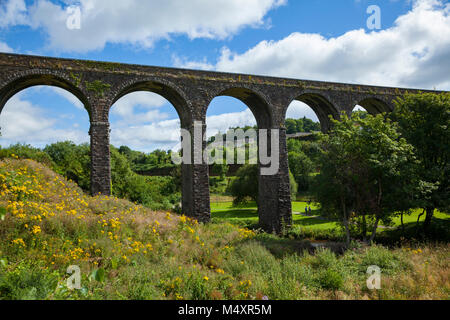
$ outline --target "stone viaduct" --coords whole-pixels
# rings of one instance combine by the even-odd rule
[[[204,133],[206,129],[206,112],[211,101],[218,96],[230,96],[238,99],[247,105],[254,115],[259,129],[280,129],[279,140],[280,149],[278,174],[269,176],[259,175],[259,199],[258,208],[260,224],[265,230],[279,232],[283,226],[289,227],[292,222],[291,205],[286,142],[285,117],[288,106],[296,99],[309,105],[316,112],[324,132],[330,127],[329,115],[335,118],[342,112],[351,113],[355,105],[361,105],[372,114],[393,111],[393,99],[404,93],[406,89],[291,79],[261,76],[168,68],[116,63],[43,57],[0,53],[0,113],[9,98],[23,89],[37,85],[47,85],[60,87],[74,94],[84,105],[90,117],[91,169],[91,193],[109,195],[111,191],[109,109],[116,101],[127,94],[136,91],[151,91],[164,97],[175,107],[180,119],[181,127],[192,132],[194,122],[201,121]],[[182,164],[182,209],[185,214],[203,222],[209,221],[210,216],[208,164]],[[207,143],[203,141],[203,149]]]

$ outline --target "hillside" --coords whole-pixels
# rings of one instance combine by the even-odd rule
[[[0,299],[261,299],[265,297],[272,299],[443,299],[449,299],[449,245],[416,245],[409,243],[400,248],[390,249],[379,246],[353,248],[339,256],[328,250],[319,250],[312,254],[312,246],[306,241],[283,238],[241,228],[225,222],[202,225],[186,217],[168,212],[157,212],[128,201],[112,197],[85,195],[79,187],[41,164],[31,160],[6,159],[0,162]],[[366,270],[371,264],[382,267],[382,290],[371,291],[366,288]],[[67,268],[71,265],[79,265],[82,275],[80,291],[67,288]]]

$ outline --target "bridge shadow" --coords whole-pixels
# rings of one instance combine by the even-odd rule
[[[424,221],[416,222],[409,222],[404,224],[404,228],[397,226],[394,228],[381,230],[377,233],[377,237],[375,238],[375,242],[387,245],[395,245],[407,239],[413,242],[419,240],[423,241],[424,240],[448,243],[450,242],[450,218],[443,218],[433,217],[426,236],[423,231]]]
[[[302,226],[317,226],[330,223],[330,222],[334,222],[324,218],[316,216],[312,217],[307,217],[303,216],[300,218],[295,219],[295,215],[293,218],[293,225]]]
[[[258,219],[257,209],[222,209],[224,210],[219,210],[212,212],[212,218],[221,219]]]
[[[258,216],[257,209],[254,203],[248,203],[237,206],[223,207],[217,206],[215,209],[213,206],[211,216],[213,220],[230,220],[230,222],[240,222],[238,223],[241,227],[243,225],[251,227],[255,227],[258,222]],[[318,215],[319,210],[311,210],[311,216],[307,216],[298,214],[293,214],[293,225],[298,226],[310,227],[323,225],[334,221],[332,221]]]

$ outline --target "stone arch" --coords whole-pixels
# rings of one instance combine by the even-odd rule
[[[328,131],[331,125],[329,119],[329,115],[336,119],[339,117],[339,110],[332,101],[329,97],[327,97],[323,94],[311,91],[303,91],[293,97],[285,107],[283,111],[283,119],[285,119],[287,110],[290,104],[295,100],[300,101],[306,104],[314,111],[318,118],[320,122],[322,131],[324,132]]]
[[[93,111],[86,95],[73,82],[73,80],[63,73],[37,69],[39,70],[30,70],[18,73],[6,78],[7,79],[0,84],[0,114],[3,109],[7,101],[13,96],[24,89],[34,86],[43,85],[59,87],[71,93],[79,99],[84,105],[91,120],[93,117]]]
[[[393,111],[393,108],[391,104],[377,97],[366,97],[364,98],[359,100],[355,105],[359,105],[363,107],[363,108],[367,110],[367,112],[373,115],[381,113],[388,112],[386,113]]]
[[[206,112],[213,99],[220,96],[227,96],[235,98],[243,102],[252,112],[257,122],[258,128],[271,128],[273,125],[273,112],[270,107],[269,103],[269,99],[262,93],[254,89],[244,85],[237,86],[231,86],[227,88],[222,87],[211,95],[210,100],[203,113],[206,115]]]
[[[112,106],[121,98],[131,93],[140,91],[151,92],[159,95],[167,100],[176,109],[180,122],[181,128],[189,130],[193,129],[194,116],[191,101],[185,93],[176,85],[164,79],[153,77],[144,77],[146,78],[133,79],[120,83],[117,87],[112,89],[107,99],[109,107],[105,110],[107,114],[102,116],[109,120],[109,112]],[[209,221],[210,215],[209,202],[205,198],[201,196],[202,192],[209,195],[209,190],[203,189],[208,187],[207,171],[205,176],[202,171],[201,174],[197,173],[201,165],[183,164],[181,166],[182,207],[183,213],[200,221]],[[203,185],[201,182],[207,181]],[[200,182],[197,180],[204,179]]]
[[[112,91],[109,107],[107,111],[109,114],[109,108],[117,101],[121,98],[130,93],[140,91],[144,91],[156,93],[166,99],[173,105],[179,116],[182,127],[191,124],[192,120],[192,109],[189,100],[184,92],[175,85],[164,79],[154,78],[144,78],[146,79],[132,80],[123,82],[117,89]],[[108,119],[108,115],[106,115],[106,119]]]

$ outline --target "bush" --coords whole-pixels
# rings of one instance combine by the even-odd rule
[[[383,273],[390,274],[396,271],[401,270],[407,267],[398,256],[393,254],[390,250],[382,246],[374,245],[366,249],[366,250],[361,263],[364,273],[368,266],[375,265],[381,268]]]
[[[77,145],[69,141],[59,142],[48,145],[42,150],[49,155],[56,165],[55,171],[67,178],[75,182],[86,192],[90,190],[90,147],[88,143]]]
[[[20,144],[16,144],[10,146],[7,148],[0,149],[0,159],[8,158],[12,158],[16,157],[20,159],[31,159],[41,163],[51,168],[55,168],[55,164],[50,156],[45,152],[41,150],[30,145]]]
[[[298,185],[299,190],[304,191],[308,190],[310,185],[310,177],[313,171],[314,167],[313,163],[303,152],[299,151],[299,152],[292,151],[288,153],[289,167]]]
[[[236,174],[236,178],[232,182],[229,189],[231,194],[234,198],[233,202],[235,205],[243,203],[249,198],[253,200],[253,201],[257,201],[258,193],[258,165],[245,165],[238,169]]]
[[[56,272],[51,272],[48,270],[22,263],[13,270],[12,271],[2,270],[0,272],[0,295],[1,299],[12,300],[39,300],[46,299],[56,288],[59,278],[59,274]]]
[[[319,282],[321,287],[325,289],[335,290],[339,290],[343,287],[344,281],[343,276],[338,272],[332,269],[327,269],[320,273],[319,278]]]

